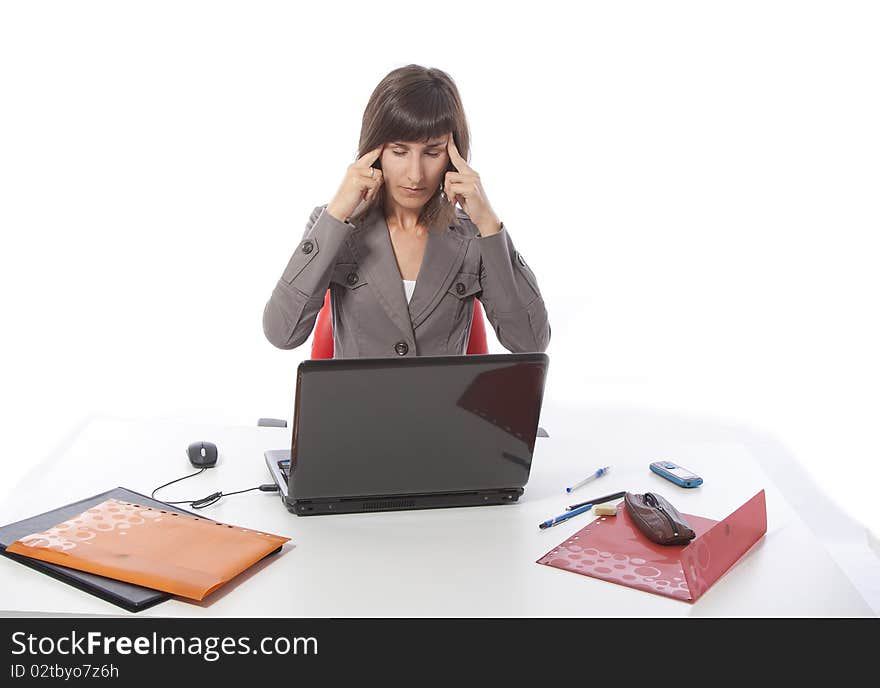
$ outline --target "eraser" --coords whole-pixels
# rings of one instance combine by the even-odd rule
[[[596,515],[607,516],[616,516],[617,512],[617,505],[609,504],[601,504],[594,507]]]

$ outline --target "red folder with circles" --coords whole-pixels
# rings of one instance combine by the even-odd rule
[[[726,518],[719,522],[695,515],[683,514],[696,533],[696,538],[686,545],[665,546],[652,543],[632,521],[623,505],[619,505],[617,515],[596,519],[539,559],[539,563],[645,591],[687,601],[694,602],[707,590],[766,533],[767,525],[765,494],[762,490]]]

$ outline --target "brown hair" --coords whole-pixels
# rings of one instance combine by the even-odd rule
[[[438,69],[411,64],[396,69],[387,74],[375,88],[364,111],[360,136],[358,158],[381,145],[397,140],[406,141],[425,141],[451,131],[457,148],[464,159],[468,161],[470,138],[468,126],[457,87],[449,75]],[[440,192],[442,187],[438,187],[420,212],[418,222],[428,227],[439,219],[443,226],[453,224],[456,220],[455,207]],[[384,212],[387,188],[383,185],[375,197],[349,220],[355,223],[377,206]],[[450,162],[449,170],[455,169]]]

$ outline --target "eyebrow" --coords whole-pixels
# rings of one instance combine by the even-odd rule
[[[434,143],[428,144],[424,147],[429,148],[438,147],[444,145],[445,141],[441,141]],[[409,146],[405,143],[396,141],[390,145],[405,147],[406,148]]]

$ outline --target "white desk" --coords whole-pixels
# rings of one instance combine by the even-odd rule
[[[874,616],[872,610],[742,444],[675,432],[617,414],[617,423],[601,412],[545,406],[541,421],[551,437],[538,439],[529,482],[519,504],[500,506],[307,517],[288,514],[276,493],[253,492],[228,497],[200,512],[210,518],[291,537],[293,543],[198,604],[176,597],[135,616],[210,617],[311,617],[764,616]],[[546,530],[538,530],[538,523],[561,512],[568,503],[619,490],[662,492],[682,511],[720,519],[765,488],[769,521],[767,535],[694,605],[537,564],[536,560],[594,518],[586,514]],[[9,493],[0,506],[0,523],[6,524],[120,486],[149,495],[155,486],[193,471],[184,450],[194,440],[208,440],[217,443],[221,455],[216,468],[163,490],[157,496],[168,501],[201,497],[217,490],[234,491],[269,482],[262,451],[290,446],[290,428],[230,427],[94,418],[61,454],[46,461]],[[0,614],[136,615],[0,556]],[[706,484],[694,490],[680,489],[649,472],[647,463],[663,458],[673,459],[700,472]],[[613,465],[609,475],[567,497],[562,489],[601,465]]]

